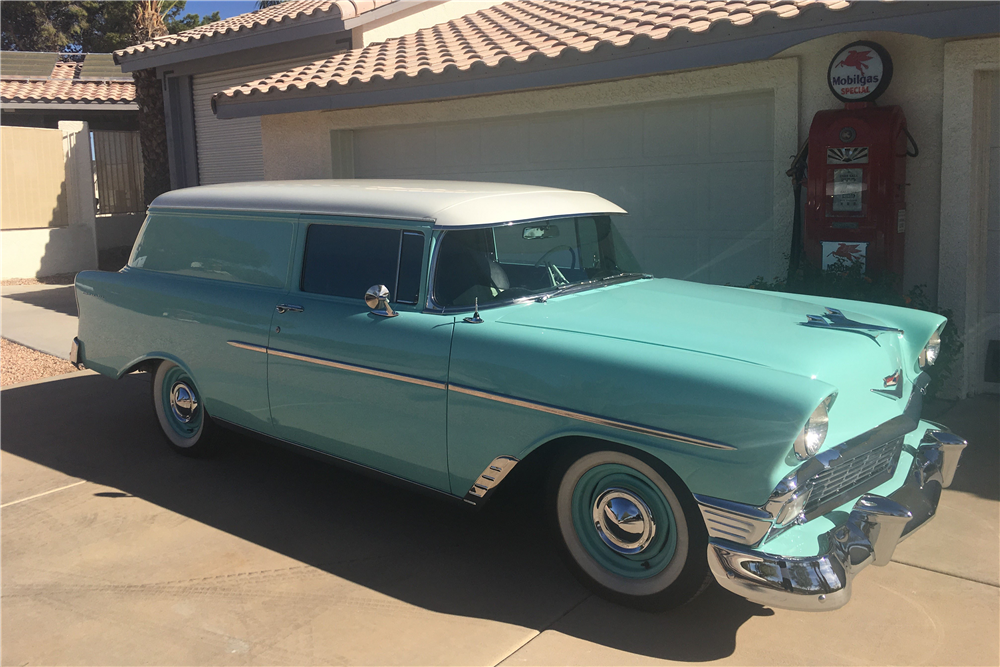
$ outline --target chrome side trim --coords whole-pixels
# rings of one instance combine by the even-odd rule
[[[510,456],[499,456],[491,462],[468,491],[464,498],[465,502],[472,505],[478,505],[485,502],[499,484],[509,473],[520,460]]]
[[[231,346],[285,358],[319,365],[418,385],[441,390],[450,390],[472,396],[600,425],[703,447],[722,450],[736,450],[731,445],[631,423],[587,414],[473,389],[458,385],[444,383],[337,361],[271,348],[264,347],[238,341],[226,341]]]
[[[751,546],[760,542],[772,527],[772,519],[766,512],[756,507],[722,499],[694,494],[710,537],[727,540]]]
[[[564,417],[604,426],[676,441],[681,443],[722,450],[735,450],[736,448],[727,444],[631,423],[564,409],[548,405],[523,400],[507,396],[481,391],[458,385],[449,384],[448,388],[459,393]]]
[[[263,346],[256,345],[234,340],[227,341],[228,345],[238,348],[267,354],[267,348]]]
[[[436,389],[445,390],[449,388],[447,384],[406,375],[394,373],[357,365],[338,362],[323,358],[300,354],[272,348],[266,348],[267,354],[289,359],[357,373],[409,383]]]

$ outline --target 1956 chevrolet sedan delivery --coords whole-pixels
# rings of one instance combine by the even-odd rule
[[[692,598],[714,577],[724,588],[761,604],[801,610],[832,610],[848,602],[852,579],[864,566],[887,564],[898,542],[933,516],[942,490],[951,484],[965,441],[919,416],[928,376],[921,370],[936,359],[945,318],[916,310],[657,279],[642,273],[612,221],[624,210],[593,194],[535,187],[481,183],[359,180],[250,183],[200,187],[169,192],[154,200],[126,267],[118,272],[82,272],[76,280],[80,319],[72,360],[114,378],[138,369],[151,373],[153,406],[168,443],[183,455],[207,452],[214,428],[225,427],[300,446],[479,507],[515,466],[545,466],[549,480],[546,507],[560,549],[576,576],[605,597],[645,608],[667,608]]]

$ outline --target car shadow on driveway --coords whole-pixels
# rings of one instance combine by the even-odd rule
[[[693,602],[673,612],[648,614],[605,603],[587,604],[587,612],[575,611],[590,594],[576,582],[560,562],[537,513],[537,483],[517,478],[482,511],[476,514],[463,506],[400,489],[239,435],[227,434],[217,457],[199,461],[174,455],[163,443],[150,403],[148,376],[134,373],[117,382],[101,376],[85,375],[3,391],[3,450],[68,475],[121,490],[99,494],[107,498],[134,496],[393,598],[436,612],[493,620],[542,631],[561,618],[558,631],[609,647],[654,658],[697,663],[726,657],[734,652],[737,631],[749,618],[774,612],[726,592],[714,584]]]
[[[14,300],[33,306],[49,310],[74,317],[78,316],[74,285],[33,291],[29,291],[12,294],[5,294],[3,298]]]

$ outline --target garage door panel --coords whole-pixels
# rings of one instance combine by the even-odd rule
[[[705,201],[705,181],[701,170],[683,166],[670,168],[665,167],[647,170],[644,179],[644,205],[642,209],[643,218],[651,222],[673,229],[685,229],[695,227],[701,217]]]
[[[737,159],[754,159],[754,155],[771,155],[773,143],[773,98],[770,94],[736,98],[723,98],[713,101],[710,108],[710,149],[713,156],[731,156]],[[747,156],[739,156],[740,152],[752,154]]]
[[[709,282],[741,284],[768,273],[773,239],[773,102],[770,93],[676,102],[424,126],[405,126],[355,131],[356,176],[360,177],[416,177],[521,183],[595,192],[631,212],[621,220],[622,234],[646,270],[658,276],[684,278]]]
[[[763,225],[770,225],[772,212],[771,206],[772,192],[770,164],[759,162],[719,166],[711,171],[707,190],[708,212],[706,221],[710,229],[717,231],[746,231],[757,230]]]
[[[473,124],[458,124],[450,126],[441,126],[436,128],[435,139],[435,148],[437,152],[437,163],[444,168],[457,166],[464,167],[473,166],[481,163],[482,159],[481,150],[481,126]]]
[[[523,123],[515,122],[492,122],[483,124],[481,130],[482,164],[486,166],[504,166],[515,169],[529,162],[530,156],[530,137]]]
[[[757,277],[763,275],[762,268],[762,260],[766,260],[769,252],[769,239],[755,238],[751,236],[736,236],[728,238],[714,238],[709,241],[708,252],[704,260],[709,276],[698,278],[716,284],[746,285]]]
[[[677,103],[673,104],[645,107],[642,123],[643,133],[643,155],[652,158],[691,156],[698,156],[704,106],[691,103]]]
[[[583,128],[584,154],[589,164],[600,164],[609,160],[620,160],[629,164],[634,160],[633,156],[638,152],[636,144],[638,137],[634,129],[636,123],[641,121],[641,114],[636,110],[619,112],[598,112],[584,117]]]
[[[701,238],[670,235],[647,235],[628,243],[645,271],[663,277],[683,278],[696,275],[703,264],[703,244]]]
[[[544,117],[529,120],[531,141],[530,148],[531,161],[536,164],[554,167],[569,167],[578,166],[583,157],[582,126],[582,119],[578,116],[559,115],[551,118]]]

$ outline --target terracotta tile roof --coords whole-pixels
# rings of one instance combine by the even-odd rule
[[[332,92],[339,87],[376,80],[397,80],[444,72],[449,69],[460,71],[489,68],[536,59],[553,59],[570,52],[586,54],[605,44],[617,48],[627,47],[635,40],[663,40],[676,33],[701,33],[724,21],[738,26],[748,24],[767,12],[786,19],[798,15],[805,6],[816,5],[839,11],[852,3],[845,0],[691,0],[675,2],[652,0],[519,0],[498,5],[404,36],[373,44],[217,93],[215,97],[235,98],[263,93],[327,89]]]
[[[312,18],[337,18],[347,20],[387,4],[394,0],[289,0],[258,11],[240,15],[172,35],[167,35],[141,44],[128,47],[114,52],[117,63],[134,55],[199,41],[211,41],[232,33],[260,30],[279,25],[286,26]]]
[[[79,79],[83,66],[82,62],[56,62],[49,77],[31,77],[4,75],[0,76],[0,103],[81,103],[104,104],[132,104],[135,100],[135,85],[130,75],[104,79]]]

